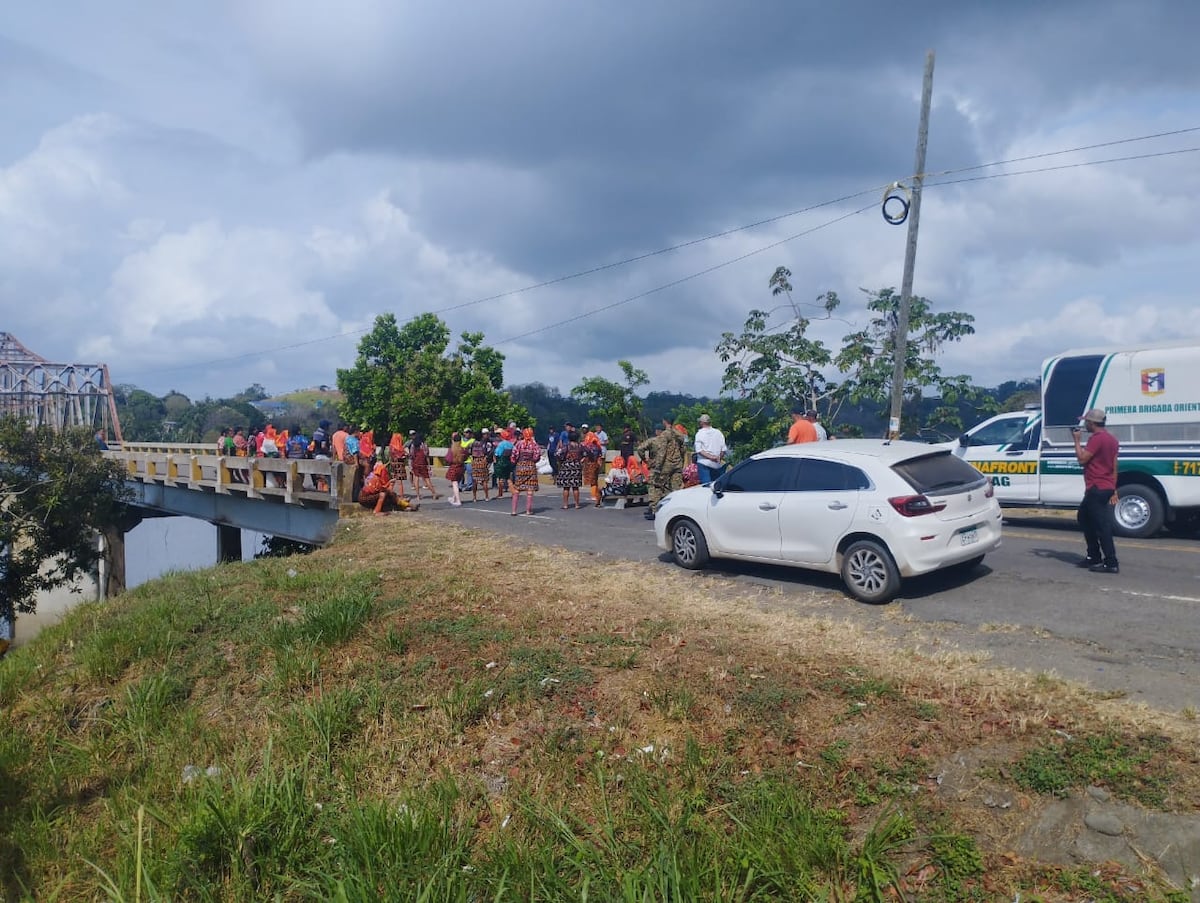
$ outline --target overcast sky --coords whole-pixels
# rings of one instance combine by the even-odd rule
[[[191,4],[66,0],[8,5],[0,20],[0,328],[52,361],[107,362],[114,382],[216,398],[258,382],[274,393],[333,381],[378,313],[438,312],[454,333],[479,331],[506,356],[506,383],[543,382],[566,393],[585,375],[618,379],[620,358],[649,372],[652,389],[715,395],[724,368],[713,351],[723,331],[739,331],[749,309],[774,305],[766,282],[777,265],[789,267],[799,301],[833,290],[843,298],[842,321],[814,325],[813,334],[832,344],[866,319],[861,289],[901,285],[906,229],[885,224],[877,208],[883,184],[911,179],[925,51],[937,52],[927,172],[947,172],[924,191],[914,290],[937,306],[974,314],[978,334],[943,353],[942,368],[988,385],[1035,375],[1042,357],[1071,347],[1198,337],[1200,153],[1163,153],[1200,147],[1200,130],[968,171],[972,166],[1200,127],[1200,3],[1166,0],[961,3],[573,2],[410,3],[387,0],[264,0]],[[851,199],[543,288],[524,288],[847,196]],[[1142,159],[1023,174],[1024,170],[1134,156]]]

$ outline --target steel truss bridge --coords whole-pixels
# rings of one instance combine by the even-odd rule
[[[106,364],[53,363],[32,352],[8,332],[0,332],[0,415],[14,415],[36,426],[47,425],[59,430],[74,427],[102,431],[106,437],[120,441],[122,436],[108,369]]]

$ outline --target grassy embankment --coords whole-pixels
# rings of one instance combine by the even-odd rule
[[[1153,876],[1131,876],[1114,867],[1041,867],[1011,852],[1022,821],[1044,796],[1092,783],[1144,806],[1195,810],[1200,782],[1189,721],[1124,717],[1117,706],[1047,679],[992,675],[962,655],[931,659],[880,642],[846,624],[762,612],[751,598],[724,595],[718,579],[513,544],[417,515],[352,521],[335,546],[307,557],[226,566],[153,582],[104,607],[85,605],[0,666],[0,888],[5,898],[457,900],[891,900],[1164,900],[1187,899]],[[952,755],[985,748],[1000,759],[978,778],[1010,790],[1016,804],[1004,812],[961,803],[938,779]]]

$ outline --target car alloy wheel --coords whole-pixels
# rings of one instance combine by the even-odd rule
[[[707,563],[709,556],[706,541],[699,527],[692,520],[684,518],[671,526],[671,541],[673,558],[678,565],[687,569],[699,569]]]
[[[899,590],[900,580],[898,570],[887,549],[879,543],[869,540],[860,540],[850,545],[844,552],[841,573],[844,583],[852,596],[867,603],[883,603],[891,600]]]

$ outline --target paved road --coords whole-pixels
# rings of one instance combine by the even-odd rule
[[[937,574],[907,581],[900,597],[889,606],[864,606],[842,595],[837,577],[787,568],[717,563],[710,570],[749,586],[766,586],[779,591],[771,596],[773,606],[848,618],[892,630],[905,630],[892,615],[899,609],[941,644],[952,643],[965,650],[985,650],[995,664],[1051,673],[1086,683],[1098,690],[1169,710],[1200,709],[1200,537],[1117,540],[1122,572],[1116,576],[1090,574],[1073,566],[1082,553],[1082,542],[1072,520],[1051,516],[1006,518],[1003,547],[966,578]],[[511,517],[508,500],[465,504],[460,510],[426,502],[428,514],[576,550],[673,567],[655,546],[650,522],[644,519],[641,508],[619,511],[609,508],[562,511],[554,494],[539,492],[533,517]]]

